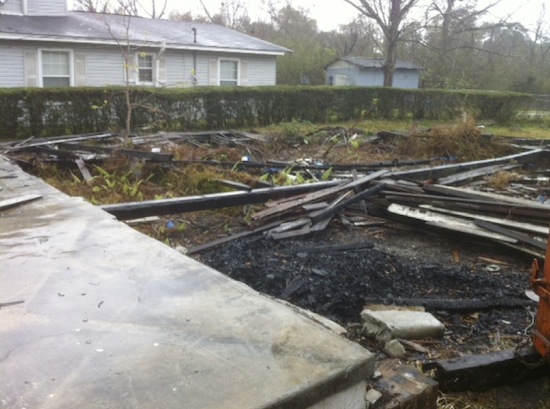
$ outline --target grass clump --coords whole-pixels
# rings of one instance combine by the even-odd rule
[[[513,149],[509,146],[502,144],[497,141],[490,135],[484,135],[477,126],[473,118],[468,117],[450,125],[444,125],[436,126],[428,130],[418,130],[414,128],[411,130],[410,135],[399,142],[398,151],[401,156],[406,156],[416,158],[439,158],[445,161],[472,161],[501,156],[512,153]]]

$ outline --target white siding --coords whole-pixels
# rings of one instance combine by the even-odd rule
[[[245,61],[247,66],[247,75],[246,86],[264,86],[276,84],[276,57],[272,56],[244,55],[234,54],[223,54],[221,58],[238,58],[241,62]],[[197,81],[199,86],[206,86],[210,84],[210,60],[217,60],[221,55],[211,54],[198,54],[197,59]],[[244,74],[244,69],[242,73]]]
[[[124,71],[123,54],[117,49],[106,50],[94,48],[85,48],[79,47],[78,52],[86,54],[86,73],[85,86],[123,85],[125,82]]]
[[[22,15],[24,10],[23,9],[23,0],[9,0],[5,3],[6,4],[0,5],[0,14],[15,14]]]
[[[67,0],[27,0],[27,15],[36,16],[52,16],[67,15]]]
[[[73,70],[78,79],[74,79],[75,84],[81,86],[92,86],[125,85],[123,54],[118,48],[105,49],[97,46],[88,46],[64,44],[59,44],[54,48],[73,52],[77,56]],[[18,47],[12,44],[0,46],[0,87],[14,87],[25,86],[25,75],[24,52],[30,52],[38,53],[38,48],[44,48],[44,44],[35,44],[22,47]],[[236,58],[240,60],[242,70],[241,74],[246,75],[246,79],[241,78],[241,86],[254,86],[275,85],[276,79],[276,57],[251,55],[225,54],[222,58]],[[166,82],[159,85],[163,87],[192,87],[194,59],[192,51],[178,50],[167,50],[161,55],[165,58],[166,70]],[[196,77],[198,86],[209,86],[210,60],[218,60],[220,55],[209,53],[196,53]],[[158,53],[158,49],[142,50]]]
[[[25,71],[24,60],[24,49],[20,47],[6,46],[0,45],[0,87],[25,87],[24,73]]]
[[[276,85],[276,57],[272,56],[259,56],[253,55],[242,58],[248,60],[248,86],[261,86]]]

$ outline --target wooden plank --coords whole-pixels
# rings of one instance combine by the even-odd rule
[[[435,378],[439,383],[441,390],[445,392],[455,392],[467,390],[481,390],[506,384],[513,384],[532,376],[548,373],[549,368],[548,364],[533,368],[531,364],[537,364],[542,358],[533,347],[529,347],[518,351],[510,349],[491,353],[464,356],[447,360],[439,360],[421,365],[423,370],[435,369]]]
[[[269,188],[254,189],[249,192],[240,191],[166,199],[105,205],[99,206],[104,210],[112,214],[120,220],[126,220],[158,215],[162,215],[182,213],[200,210],[220,209],[224,207],[239,206],[264,202],[271,199],[278,198],[316,191],[321,189],[326,190],[327,186],[334,186],[334,183],[322,182],[308,184]]]
[[[457,164],[445,165],[393,172],[391,173],[391,177],[395,178],[412,179],[418,180],[423,179],[438,179],[455,173],[478,168],[490,165],[494,165],[502,163],[511,163],[513,162],[522,163],[539,159],[548,156],[548,152],[544,149],[534,149],[529,151],[493,159],[489,159],[477,161],[467,162]]]
[[[302,206],[304,210],[309,212],[313,211],[317,211],[325,208],[329,206],[330,205],[326,202],[319,202],[315,203],[307,204],[303,206]]]
[[[360,200],[359,202],[359,206],[362,211],[367,212],[367,209],[365,200]],[[353,180],[357,180],[358,178],[357,170],[354,168],[352,171]],[[361,193],[360,192],[360,190],[357,186],[354,190],[355,194]]]
[[[385,198],[390,202],[400,203],[429,204],[439,207],[455,209],[481,211],[479,212],[504,214],[510,216],[523,216],[531,218],[536,218],[546,221],[550,221],[550,206],[522,206],[511,203],[502,203],[489,201],[473,200],[454,197],[450,197],[430,195],[422,195],[402,193],[387,192]]]
[[[24,204],[42,198],[42,196],[37,194],[26,194],[28,195],[24,195],[9,199],[7,199],[0,201],[0,211],[4,210]]]
[[[514,169],[521,166],[517,164],[508,165],[500,164],[492,165],[476,169],[458,173],[442,178],[438,180],[438,184],[443,185],[450,185],[457,184],[501,171],[506,170]]]
[[[315,222],[314,223],[311,228],[312,233],[313,232],[317,232],[322,231],[326,229],[330,223],[332,219],[332,215],[323,219],[319,220]]]
[[[294,202],[287,203],[280,206],[269,208],[252,215],[252,218],[256,220],[276,215],[295,209],[309,203],[316,201],[323,200],[331,196],[354,188],[363,185],[388,173],[385,169],[380,171],[374,172],[355,181],[351,181],[346,183],[319,191],[313,192]]]
[[[190,255],[195,254],[212,249],[229,242],[250,236],[256,234],[262,233],[278,225],[278,222],[274,222],[260,227],[253,230],[247,231],[242,232],[228,236],[206,243],[189,248],[187,254]]]
[[[11,152],[23,149],[30,147],[34,147],[43,146],[61,143],[66,142],[72,142],[88,140],[92,140],[103,139],[120,135],[117,133],[104,133],[100,134],[96,134],[72,137],[55,138],[53,139],[26,145],[21,146],[17,146],[12,148],[7,149],[7,152]]]
[[[282,223],[278,226],[272,229],[268,232],[268,234],[285,232],[293,230],[299,227],[303,227],[307,225],[310,226],[312,221],[308,218],[302,218],[300,219],[284,223]]]
[[[343,243],[331,245],[322,245],[311,247],[304,247],[296,249],[296,253],[321,253],[328,252],[345,251],[356,250],[371,249],[375,247],[374,241],[361,241],[357,242]]]
[[[279,233],[275,233],[269,234],[269,238],[270,237],[276,240],[284,239],[288,238],[292,238],[306,235],[311,233],[311,230],[310,225],[307,225],[302,228],[297,230],[287,231]]]
[[[518,241],[532,246],[539,249],[544,250],[547,248],[547,240],[538,240],[532,237],[522,233],[498,226],[498,225],[486,221],[480,220],[473,220],[476,225],[495,233],[507,236]]]
[[[425,185],[423,189],[430,193],[436,193],[444,195],[487,202],[487,201],[496,202],[516,204],[522,206],[534,207],[542,209],[546,209],[550,208],[535,201],[511,196],[475,190],[467,188],[462,188],[447,186],[436,185]]]
[[[252,189],[250,186],[243,183],[233,181],[216,179],[218,180],[215,180],[222,185],[240,190],[247,191],[251,191]]]
[[[75,159],[75,163],[76,163],[86,183],[89,184],[92,182],[93,178],[91,174],[87,168],[82,158],[80,157],[79,157]]]
[[[549,228],[524,222],[520,222],[503,218],[499,218],[478,214],[456,211],[440,208],[430,205],[419,205],[420,208],[429,210],[437,213],[441,213],[464,218],[470,220],[481,220],[508,227],[521,230],[546,237],[549,235]]]
[[[429,225],[449,230],[494,240],[511,243],[516,243],[518,241],[505,235],[488,232],[476,226],[474,222],[451,216],[446,216],[428,211],[395,204],[391,204],[387,210],[392,214],[410,218],[416,220],[425,222]]]

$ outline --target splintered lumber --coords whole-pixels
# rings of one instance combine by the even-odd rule
[[[456,217],[447,216],[421,209],[414,208],[393,203],[387,209],[389,213],[403,217],[406,217],[414,220],[426,222],[429,225],[450,230],[490,239],[511,243],[517,243],[517,240],[502,234],[488,232],[485,230],[477,226],[474,222]]]
[[[364,191],[356,195],[352,198],[345,201],[331,208],[320,211],[320,213],[313,217],[312,216],[312,221],[315,223],[320,221],[333,215],[341,211],[355,203],[359,202],[369,197],[377,194],[385,189],[386,185],[382,183],[378,185]]]
[[[440,360],[422,363],[422,371],[435,370],[435,378],[439,383],[440,389],[444,392],[458,392],[468,390],[484,390],[492,387],[516,383],[534,376],[549,372],[549,364],[543,364],[540,355],[532,346],[518,351],[510,349],[491,353],[464,356],[447,360]]]
[[[370,404],[366,407],[387,408],[409,408],[436,409],[439,392],[438,383],[430,377],[421,373],[415,368],[411,366],[403,364],[398,360],[387,359],[380,361],[377,365],[377,371],[381,373],[381,377],[374,381],[373,389],[382,393],[384,397],[384,401],[382,405],[377,404]]]
[[[306,204],[317,201],[321,201],[331,196],[354,188],[363,185],[388,173],[388,170],[380,170],[353,181],[349,181],[327,189],[310,193],[295,201],[283,203],[279,206],[271,207],[252,215],[252,218],[256,220],[272,216],[293,210],[301,207]]]
[[[239,206],[264,202],[268,200],[289,196],[301,194],[305,192],[314,192],[322,189],[326,190],[332,186],[338,185],[342,182],[321,182],[291,186],[254,189],[250,192],[244,191],[227,192],[214,194],[200,195],[168,199],[105,205],[100,207],[120,220],[126,220],[158,215],[174,214],[202,210],[218,209],[224,207]]]
[[[36,194],[26,194],[28,195],[24,195],[17,197],[9,199],[1,200],[0,203],[0,211],[27,203],[41,198],[43,196]]]

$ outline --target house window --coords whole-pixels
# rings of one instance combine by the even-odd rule
[[[42,50],[41,55],[42,85],[45,87],[64,87],[71,86],[72,83],[71,78],[71,53],[68,51],[48,51]]]
[[[236,86],[240,84],[238,84],[239,64],[237,60],[220,60],[220,86]]]
[[[152,54],[138,54],[138,81],[141,83],[153,83],[153,64],[154,58]]]

